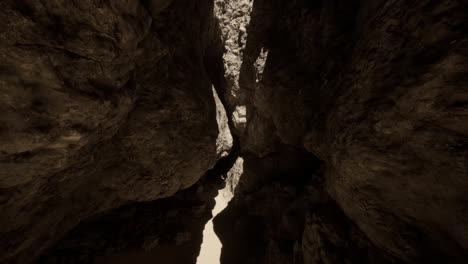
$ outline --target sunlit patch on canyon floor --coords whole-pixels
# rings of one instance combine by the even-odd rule
[[[234,190],[238,182],[243,170],[243,158],[238,158],[232,169],[228,173],[226,180],[226,185],[223,189],[219,190],[217,197],[215,198],[216,204],[212,212],[213,217],[208,221],[205,227],[203,234],[203,241],[201,246],[200,253],[197,259],[197,264],[219,264],[222,245],[219,239],[215,233],[213,226],[213,220],[216,215],[226,208],[229,202],[234,196]]]

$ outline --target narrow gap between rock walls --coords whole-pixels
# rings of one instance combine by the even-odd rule
[[[237,157],[235,162],[229,170],[223,177],[226,182],[224,188],[218,191],[218,194],[215,199],[215,206],[212,211],[212,217],[205,226],[203,233],[203,240],[201,246],[199,255],[197,259],[197,264],[219,264],[222,245],[214,231],[213,222],[214,217],[225,208],[234,195],[234,190],[242,173],[242,169],[243,161],[241,157]],[[216,144],[217,151],[222,158],[228,158],[228,151],[236,151],[234,148],[238,146],[233,146],[233,140],[227,119],[228,118],[224,107],[215,90],[213,89],[213,95],[216,105],[216,116],[219,132]]]

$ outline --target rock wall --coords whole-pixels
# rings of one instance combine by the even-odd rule
[[[215,227],[223,242],[222,263],[465,263],[468,258],[468,141],[467,71],[468,67],[467,33],[468,9],[465,1],[313,1],[254,0],[239,79],[239,87],[245,98],[247,121],[245,132],[240,135],[245,172],[236,191],[236,196],[225,211],[215,219]],[[321,169],[307,169],[304,182],[312,182],[293,187],[291,193],[284,194],[297,174],[293,169],[307,166],[309,161],[291,160],[291,156],[307,157],[311,155],[324,162]],[[293,223],[296,228],[288,231],[287,208],[297,208]],[[262,53],[267,53],[264,69],[259,69],[258,60]],[[275,162],[273,171],[261,164]],[[229,225],[234,226],[234,234],[228,230]],[[310,195],[305,191],[311,188],[315,190]]]
[[[213,1],[154,0],[140,1],[114,0],[110,1],[66,1],[6,0],[0,2],[0,21],[3,26],[0,30],[0,204],[0,263],[29,263],[56,242],[81,221],[128,203],[154,200],[170,196],[194,184],[213,166],[219,157],[216,147],[217,131],[215,103],[212,94],[212,83],[216,83],[216,68],[211,63],[222,46],[218,25],[213,14]]]

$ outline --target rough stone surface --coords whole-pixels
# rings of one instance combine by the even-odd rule
[[[0,1],[0,135],[0,263],[28,263],[83,219],[130,202],[153,200],[169,196],[194,184],[217,161],[216,144],[217,130],[215,105],[212,94],[212,80],[208,63],[220,44],[219,31],[213,12],[213,2],[209,0],[188,2],[183,0],[163,1],[128,1],[124,0],[102,1],[28,1]]]
[[[242,61],[243,50],[244,50],[247,38],[246,26],[249,22],[251,9],[252,9],[252,0],[215,0],[215,12],[219,21],[222,37],[225,47],[225,51],[223,57],[225,72],[225,76],[229,92],[227,93],[225,98],[229,105],[237,106],[243,102],[244,100],[242,92],[239,87],[238,79]]]
[[[322,191],[336,206],[335,213],[324,213],[312,207],[306,219],[302,238],[282,245],[275,240],[279,231],[258,235],[256,244],[262,249],[248,256],[238,256],[238,248],[246,240],[227,233],[222,227],[229,218],[242,218],[246,214],[266,215],[258,207],[273,207],[284,211],[283,206],[274,206],[276,192],[272,189],[267,202],[243,193],[234,199],[223,214],[215,221],[224,244],[223,259],[226,264],[237,256],[256,263],[294,263],[293,250],[302,249],[303,263],[380,263],[398,261],[409,263],[466,263],[468,256],[468,107],[468,49],[468,9],[466,1],[310,1],[254,0],[239,79],[240,89],[245,96],[247,123],[244,133],[240,135],[244,169],[248,171],[249,164],[281,153],[286,145],[299,149],[304,148],[324,162]],[[246,173],[241,177],[263,178],[256,188],[275,182],[267,172],[257,169],[255,173]],[[361,262],[356,260],[355,250],[366,250],[372,253],[385,252],[385,260],[370,258]],[[260,83],[256,62],[262,51],[268,53]],[[359,236],[336,230],[351,225]],[[286,260],[282,261],[280,249],[289,248]],[[286,172],[282,177],[286,183],[291,176]],[[266,225],[263,218],[256,229]],[[273,215],[268,221],[279,221]]]

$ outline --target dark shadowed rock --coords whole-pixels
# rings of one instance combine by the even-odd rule
[[[149,1],[153,9],[158,9],[156,17],[139,1],[7,1],[0,2],[0,66],[0,238],[0,263],[28,263],[83,219],[130,202],[149,201],[170,196],[194,184],[217,161],[216,144],[217,131],[215,106],[212,94],[212,82],[205,64],[218,41],[212,1],[206,0],[189,3],[185,1]]]
[[[217,194],[217,190],[223,186],[220,174],[217,178],[203,177],[199,182],[187,189],[179,191],[173,196],[150,202],[133,203],[100,215],[95,216],[83,222],[70,232],[51,249],[46,251],[37,263],[50,264],[59,263],[78,264],[138,263],[142,264],[155,262],[180,264],[195,263],[199,253],[204,226],[211,217],[211,212],[215,203],[214,198]]]
[[[281,155],[284,144],[305,149],[324,161],[323,187],[313,186],[334,200],[335,214],[310,207],[302,239],[285,243],[271,242],[279,232],[262,233],[256,236],[259,251],[246,252],[242,259],[250,259],[255,263],[294,263],[293,249],[302,249],[303,263],[383,263],[394,259],[409,263],[465,263],[468,259],[468,151],[466,139],[468,135],[467,77],[468,59],[467,4],[463,1],[419,1],[415,3],[404,1],[302,1],[254,0],[239,79],[240,89],[245,96],[247,123],[245,131],[240,137],[245,164],[272,155]],[[223,262],[228,263],[238,256],[238,251],[246,239],[234,236],[221,227],[232,219],[243,218],[247,210],[249,215],[263,214],[260,208],[271,207],[284,210],[283,206],[275,205],[276,192],[270,189],[267,201],[245,194],[241,190],[239,194],[215,223],[224,243]],[[254,176],[246,173],[243,177],[264,178],[257,188],[277,182],[259,167]],[[255,64],[263,50],[268,53],[261,81],[256,80],[259,70]],[[371,255],[387,255],[384,260],[353,252],[365,249]],[[286,258],[281,257],[284,248],[288,248]],[[291,175],[286,173],[282,177],[287,182]],[[268,221],[280,221],[274,215]],[[342,233],[339,229],[355,230]]]

